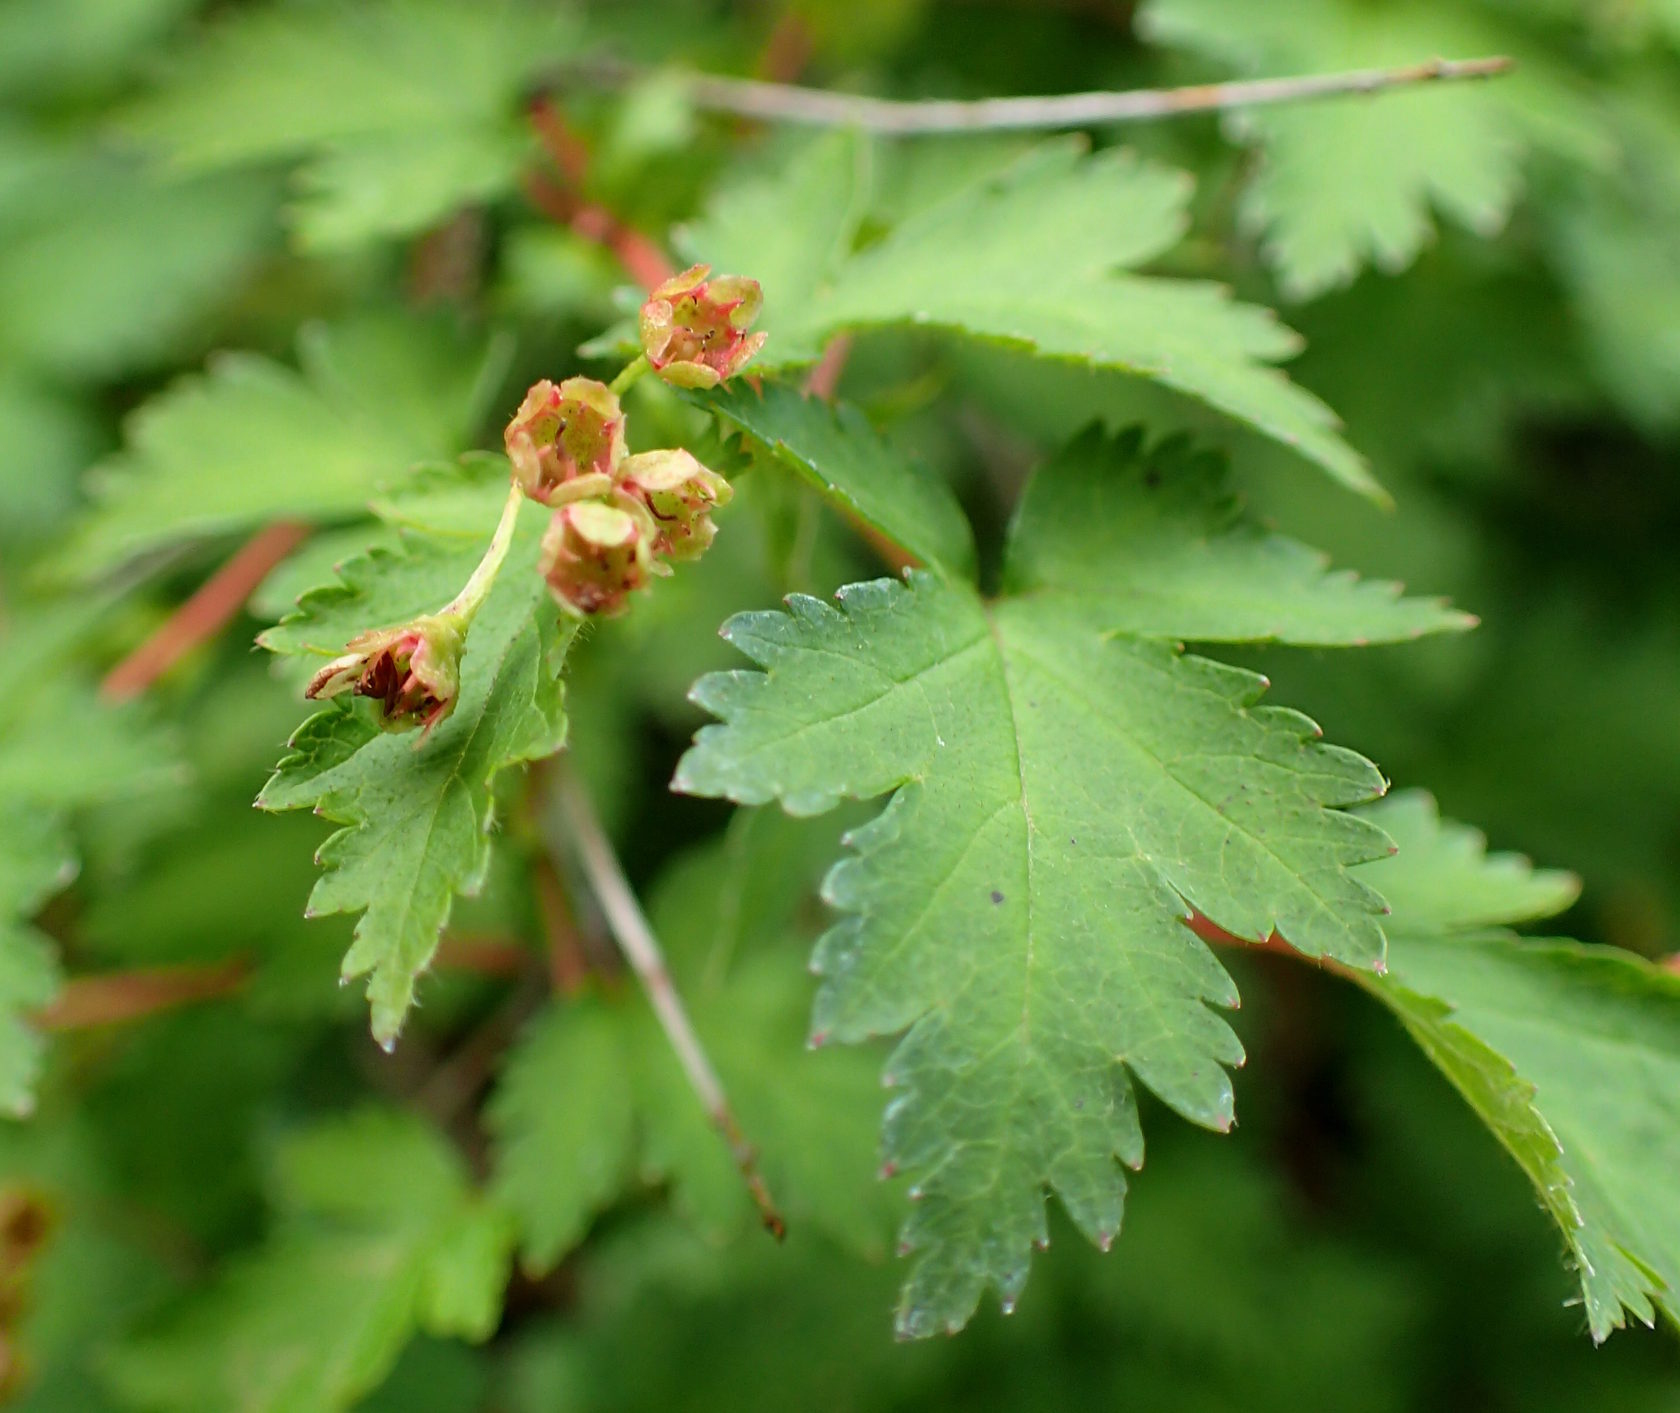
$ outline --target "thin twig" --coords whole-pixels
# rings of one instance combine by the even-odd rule
[[[707,74],[687,74],[680,79],[689,101],[702,110],[796,125],[853,128],[884,135],[920,135],[994,131],[1051,130],[1158,120],[1188,114],[1369,94],[1427,83],[1489,78],[1507,72],[1514,62],[1506,56],[1460,60],[1435,59],[1402,67],[1251,80],[1154,90],[1137,90],[975,100],[894,100]],[[637,67],[598,60],[569,67],[557,75],[552,86],[618,88],[642,76]]]
[[[310,534],[309,525],[282,520],[256,533],[152,634],[104,677],[100,691],[106,701],[123,701],[138,696],[194,648],[210,640],[240,612],[249,597],[273,569]]]
[[[746,1140],[732,1112],[721,1083],[675,989],[658,942],[624,874],[616,854],[583,790],[569,777],[563,780],[557,793],[566,824],[589,884],[625,957],[643,985],[649,1001],[691,1085],[713,1123],[728,1144],[766,1228],[779,1240],[785,1235],[785,1223],[777,1211],[757,1165],[756,1154]]]

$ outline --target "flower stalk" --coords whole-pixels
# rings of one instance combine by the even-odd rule
[[[609,386],[610,390],[615,396],[622,397],[652,366],[646,354],[640,354],[617,375]]]
[[[464,586],[442,613],[457,615],[469,624],[487,598],[510,549],[524,495],[520,486],[515,482],[510,488],[490,543],[483,557]]]

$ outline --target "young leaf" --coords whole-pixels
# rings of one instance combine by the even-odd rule
[[[369,1110],[313,1129],[289,1141],[279,1153],[278,1197],[282,1220],[277,1235],[163,1318],[155,1328],[118,1348],[108,1364],[111,1380],[125,1397],[145,1407],[172,1410],[235,1408],[263,1413],[305,1408],[330,1413],[347,1408],[381,1381],[416,1331],[482,1340],[492,1333],[500,1308],[511,1246],[506,1217],[474,1194],[443,1139],[412,1117]]]
[[[1011,539],[1008,592],[1065,594],[1091,603],[1095,622],[1115,631],[1174,639],[1217,641],[1277,640],[1311,646],[1343,646],[1402,640],[1474,626],[1474,617],[1448,609],[1442,600],[1400,598],[1400,586],[1327,571],[1327,558],[1297,542],[1262,531],[1241,517],[1239,502],[1225,490],[1224,462],[1216,455],[1196,452],[1187,438],[1174,438],[1146,450],[1141,430],[1110,439],[1093,429],[1036,473],[1016,513]]]
[[[342,699],[304,723],[257,802],[264,809],[312,808],[347,827],[330,837],[318,855],[326,870],[310,898],[312,914],[365,910],[341,973],[345,980],[367,974],[375,1038],[393,1044],[413,999],[416,979],[430,963],[455,894],[478,892],[489,864],[493,780],[504,768],[558,751],[565,735],[558,672],[574,631],[560,625],[536,566],[541,528],[527,516],[493,590],[467,636],[457,708],[424,738],[384,733]],[[344,586],[305,596],[297,615],[263,639],[278,651],[336,654],[353,631],[397,622],[446,603],[477,561],[477,550],[421,542],[354,561],[343,569]]]
[[[1594,1339],[1603,1340],[1630,1316],[1650,1324],[1658,1310],[1680,1324],[1680,1192],[1674,1180],[1680,1157],[1680,979],[1622,951],[1561,941],[1529,942],[1488,927],[1554,913],[1572,900],[1576,885],[1566,874],[1530,872],[1525,861],[1508,855],[1484,857],[1480,835],[1438,819],[1428,797],[1410,794],[1368,812],[1400,842],[1400,853],[1363,871],[1391,900],[1390,976],[1361,983],[1391,1009],[1522,1167],[1565,1237]]]
[[[1335,417],[1321,402],[1268,366],[1296,352],[1298,339],[1262,309],[1234,303],[1214,284],[1129,273],[1167,251],[1184,232],[1190,183],[1184,174],[1144,163],[1124,150],[1085,156],[1073,142],[1054,142],[1035,148],[997,177],[971,184],[909,217],[883,239],[844,262],[822,288],[768,295],[761,325],[771,336],[756,365],[765,369],[808,362],[827,337],[846,329],[894,325],[928,326],[1000,343],[1043,356],[1129,372],[1182,392],[1301,452],[1350,487],[1381,495],[1360,458],[1335,434]],[[783,180],[790,190],[805,186],[814,168],[834,172],[835,148],[817,145],[796,158]],[[750,235],[715,220],[702,231],[722,251],[744,246]],[[698,235],[692,244],[698,258],[719,259]]]
[[[715,393],[693,399],[746,439],[755,452],[795,472],[839,508],[859,518],[942,574],[972,579],[975,572],[975,548],[968,520],[947,484],[922,463],[890,446],[855,408],[845,404],[833,409],[782,384],[770,383],[758,394],[740,384],[727,385]]]
[[[888,1064],[889,1082],[904,1091],[887,1110],[885,1157],[914,1180],[904,1245],[918,1254],[897,1317],[905,1337],[961,1327],[988,1283],[1012,1306],[1026,1278],[1030,1247],[1047,1239],[1042,1191],[1053,1188],[1081,1231],[1105,1245],[1119,1228],[1125,1183],[1115,1159],[1140,1165],[1144,1143],[1127,1070],[1191,1121],[1224,1130],[1234,1117],[1226,1066],[1242,1062],[1241,1044],[1208,1006],[1236,1004],[1235,988],[1208,950],[1182,925],[1191,905],[1245,937],[1280,933],[1301,951],[1368,967],[1382,963],[1381,900],[1346,870],[1388,847],[1380,830],[1336,810],[1380,794],[1383,779],[1361,758],[1311,740],[1316,728],[1297,713],[1255,705],[1265,681],[1144,638],[1112,637],[1089,621],[1102,602],[1034,595],[987,604],[967,587],[912,573],[908,587],[885,580],[841,589],[838,608],[795,596],[786,612],[739,615],[724,634],[765,670],[705,677],[693,695],[725,723],[704,728],[679,766],[673,788],[808,813],[893,791],[887,810],[851,838],[856,853],[830,874],[825,896],[848,916],[819,943],[815,1041],[906,1033]]]
[[[417,462],[452,455],[465,445],[494,354],[463,345],[440,325],[385,319],[330,327],[308,326],[299,339],[301,374],[256,354],[226,354],[213,359],[206,374],[179,383],[140,408],[129,424],[129,448],[96,471],[96,505],[65,555],[67,567],[76,573],[96,573],[150,550],[180,541],[241,531],[282,518],[340,519],[364,512],[369,497]]]

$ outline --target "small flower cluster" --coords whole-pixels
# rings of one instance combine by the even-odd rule
[[[546,380],[535,385],[507,429],[506,442],[516,481],[525,495],[556,510],[542,547],[541,570],[560,606],[579,617],[622,614],[632,593],[646,586],[651,575],[671,573],[669,562],[699,558],[716,534],[710,511],[728,502],[732,488],[683,449],[627,455],[624,448],[624,417],[615,394],[605,384],[574,377],[557,386]]]
[[[541,545],[540,570],[560,607],[574,617],[614,616],[625,612],[631,596],[676,563],[699,559],[717,534],[710,514],[732,497],[730,484],[681,448],[628,455],[618,390],[649,369],[676,387],[710,388],[739,373],[762,346],[766,335],[748,333],[763,303],[757,282],[736,276],[712,278],[708,266],[697,266],[655,288],[640,314],[641,355],[612,387],[584,376],[534,384],[504,432],[513,481],[501,522],[481,565],[451,605],[401,625],[360,634],[316,674],[305,691],[309,698],[329,698],[347,691],[379,701],[382,727],[430,731],[455,709],[465,635],[507,552],[519,506],[527,498],[555,512]]]

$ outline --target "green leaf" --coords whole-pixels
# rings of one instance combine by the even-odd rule
[[[367,974],[375,1038],[392,1046],[414,998],[415,982],[431,961],[456,893],[476,894],[489,867],[494,778],[507,767],[555,753],[565,737],[558,672],[574,631],[559,620],[535,567],[541,528],[526,516],[494,588],[467,637],[457,708],[429,737],[385,733],[343,698],[304,723],[257,803],[268,810],[311,808],[346,827],[327,840],[318,855],[326,871],[310,896],[311,914],[364,911],[341,971],[345,981]],[[478,560],[478,551],[415,541],[396,553],[378,551],[344,566],[342,587],[305,595],[298,615],[264,637],[277,651],[335,653],[354,631],[399,622],[447,602]]]
[[[165,85],[130,111],[125,127],[145,145],[181,169],[202,170],[293,158],[306,159],[293,216],[302,244],[310,248],[341,247],[424,229],[464,203],[489,199],[513,188],[528,145],[520,120],[520,99],[533,70],[566,55],[575,41],[575,25],[562,7],[515,0],[460,6],[441,0],[377,0],[304,9],[279,4],[233,12],[211,28],[196,47],[183,51]]]
[[[250,529],[282,518],[339,519],[361,514],[375,491],[398,480],[416,463],[462,450],[481,409],[482,390],[496,355],[463,346],[441,326],[391,317],[335,327],[309,326],[300,337],[301,373],[254,354],[226,354],[213,358],[205,375],[184,380],[144,405],[129,422],[129,448],[96,471],[96,504],[66,554],[66,566],[77,573],[97,572],[163,545]]]
[[[1680,1155],[1680,979],[1627,952],[1564,941],[1529,942],[1487,927],[1553,913],[1572,901],[1576,885],[1567,875],[1529,871],[1525,861],[1507,854],[1484,859],[1480,835],[1437,819],[1429,798],[1411,794],[1369,811],[1401,843],[1400,853],[1363,871],[1392,900],[1389,977],[1360,981],[1396,1015],[1525,1171],[1567,1243],[1593,1337],[1602,1341],[1629,1316],[1651,1324],[1657,1310],[1680,1324],[1680,1193],[1674,1182]]]
[[[522,1263],[534,1275],[551,1270],[584,1236],[592,1219],[629,1185],[636,1148],[636,1098],[619,1007],[581,998],[550,1007],[529,1026],[510,1053],[486,1115],[496,1142],[493,1184],[498,1200],[519,1220]]]
[[[32,380],[0,374],[0,444],[6,451],[0,458],[0,553],[12,554],[16,545],[29,543],[62,519],[74,504],[76,476],[99,450],[98,430],[86,406]]]
[[[1017,509],[1010,545],[1009,592],[1066,595],[1090,603],[1094,623],[1114,631],[1201,641],[1276,641],[1315,646],[1342,646],[1405,640],[1475,626],[1475,618],[1448,609],[1441,599],[1402,599],[1398,585],[1327,571],[1327,558],[1295,541],[1262,531],[1242,517],[1239,502],[1227,492],[1223,458],[1194,450],[1188,438],[1176,437],[1146,450],[1140,429],[1111,440],[1094,428],[1037,472]]]
[[[13,101],[27,94],[49,95],[66,87],[104,82],[133,70],[137,60],[148,56],[157,40],[192,7],[192,0],[14,0],[0,9],[0,89]]]
[[[803,1038],[808,995],[799,953],[812,934],[804,923],[834,833],[769,812],[738,812],[725,840],[693,850],[665,871],[652,893],[648,910],[703,1043],[717,1067],[777,1203],[796,1232],[818,1230],[875,1257],[884,1251],[883,1195],[872,1185],[878,1091],[873,1058],[857,1052],[808,1053]],[[564,1000],[536,1019],[514,1051],[488,1110],[496,1141],[494,1191],[521,1223],[523,1260],[534,1273],[549,1270],[582,1238],[591,1220],[638,1179],[670,1183],[675,1204],[709,1236],[722,1237],[756,1221],[733,1157],[698,1103],[639,990]]]
[[[39,1073],[42,1039],[26,1017],[47,1004],[57,992],[60,978],[55,952],[51,942],[24,922],[75,874],[75,859],[66,837],[53,821],[32,820],[28,828],[19,828],[15,810],[6,810],[0,818],[0,1112],[14,1118],[27,1116],[34,1108],[34,1086]]]
[[[36,174],[0,214],[0,362],[20,367],[32,364],[61,375],[107,378],[191,349],[209,314],[273,244],[274,183],[265,175],[234,174],[169,182],[108,156],[43,148],[32,155]]]
[[[43,1045],[27,1016],[49,1003],[58,990],[60,976],[56,946],[28,920],[76,875],[78,860],[65,820],[73,812],[179,778],[170,738],[156,730],[138,710],[106,706],[65,662],[98,610],[81,605],[60,611],[40,609],[0,637],[0,677],[11,685],[0,705],[0,1112],[17,1118],[31,1112]]]
[[[1423,85],[1373,98],[1247,110],[1230,119],[1234,132],[1263,146],[1266,158],[1242,195],[1241,220],[1258,235],[1290,298],[1308,298],[1348,282],[1368,262],[1392,273],[1406,267],[1435,235],[1430,215],[1436,210],[1484,237],[1499,233],[1521,189],[1521,163],[1530,141],[1540,141],[1584,160],[1606,152],[1595,115],[1539,55],[1521,54],[1516,73],[1480,84]],[[1247,5],[1240,0],[1152,0],[1139,19],[1145,35],[1162,43],[1191,48],[1255,74],[1276,75],[1415,65],[1437,54],[1460,58],[1511,53],[1519,37],[1494,27],[1466,7],[1449,3],[1377,7],[1352,0],[1305,0],[1287,7]]]
[[[1669,75],[1653,71],[1640,82],[1623,82],[1611,100],[1620,159],[1617,183],[1576,181],[1566,196],[1546,211],[1541,229],[1551,267],[1569,291],[1569,305],[1608,395],[1636,422],[1659,433],[1671,432],[1680,418],[1680,354],[1672,333],[1680,319],[1680,255],[1669,235],[1680,218],[1680,130]]]
[[[1533,921],[1561,913],[1574,903],[1580,891],[1580,880],[1566,871],[1536,869],[1521,854],[1487,854],[1485,836],[1470,827],[1440,817],[1434,799],[1424,791],[1397,792],[1367,812],[1397,844],[1397,853],[1379,865],[1382,892],[1394,912],[1390,930],[1409,935],[1441,935]]]
[[[149,1408],[193,1410],[215,1407],[250,1413],[345,1409],[382,1380],[416,1331],[481,1340],[493,1332],[507,1273],[511,1236],[505,1217],[474,1194],[445,1140],[415,1118],[369,1110],[304,1132],[280,1150],[277,1197],[282,1217],[279,1233],[160,1320],[155,1328],[120,1345],[108,1363],[109,1377],[124,1396]]]
[[[1115,1159],[1139,1166],[1144,1143],[1127,1069],[1186,1119],[1224,1131],[1233,1119],[1229,1066],[1244,1058],[1235,1034],[1208,1007],[1235,1005],[1237,992],[1213,956],[1183,924],[1192,906],[1242,937],[1262,938],[1277,930],[1302,952],[1371,967],[1382,962],[1381,899],[1346,871],[1388,847],[1379,829],[1334,809],[1368,800],[1384,783],[1367,761],[1315,741],[1312,722],[1281,708],[1256,706],[1264,680],[1143,638],[1112,637],[1089,625],[1089,606],[1041,596],[984,603],[969,589],[914,572],[907,587],[885,580],[841,589],[838,608],[796,595],[785,612],[741,615],[724,634],[765,670],[702,678],[694,696],[725,723],[704,728],[679,766],[673,788],[753,804],[776,799],[795,815],[825,811],[842,798],[896,793],[882,816],[850,837],[855,853],[829,876],[824,895],[847,916],[818,945],[814,1042],[906,1033],[888,1063],[888,1083],[902,1091],[887,1111],[885,1157],[914,1181],[904,1244],[918,1253],[897,1316],[906,1337],[961,1327],[990,1283],[1011,1307],[1022,1289],[1032,1246],[1046,1239],[1043,1189],[1053,1188],[1080,1230],[1105,1246],[1119,1228],[1125,1183]]]
[[[142,713],[101,703],[90,686],[71,677],[57,680],[31,695],[0,707],[0,801],[25,809],[73,810],[116,796],[179,780],[181,773],[169,736],[151,727]]]
[[[1036,147],[1002,173],[970,184],[916,212],[879,241],[854,255],[814,292],[798,285],[778,296],[767,279],[762,326],[771,337],[757,364],[765,370],[808,362],[827,339],[844,330],[894,325],[926,326],[968,335],[1046,357],[1129,372],[1186,394],[1292,448],[1361,492],[1381,496],[1360,458],[1336,436],[1334,416],[1323,404],[1268,365],[1296,353],[1300,341],[1263,309],[1234,303],[1214,284],[1129,273],[1171,249],[1185,230],[1190,181],[1184,174],[1143,162],[1124,150],[1084,156],[1076,143],[1062,141]],[[788,201],[815,181],[843,180],[838,147],[818,144],[795,159],[783,179]],[[745,223],[725,225],[720,212],[693,243],[696,254],[751,249],[761,230]],[[833,226],[797,227],[797,239],[832,242]]]
[[[924,464],[895,448],[877,433],[858,410],[846,404],[833,409],[782,384],[769,383],[760,395],[739,384],[694,399],[729,428],[742,434],[756,453],[794,472],[845,513],[852,514],[944,575],[972,578],[975,572],[975,550],[970,525],[949,486]]]

